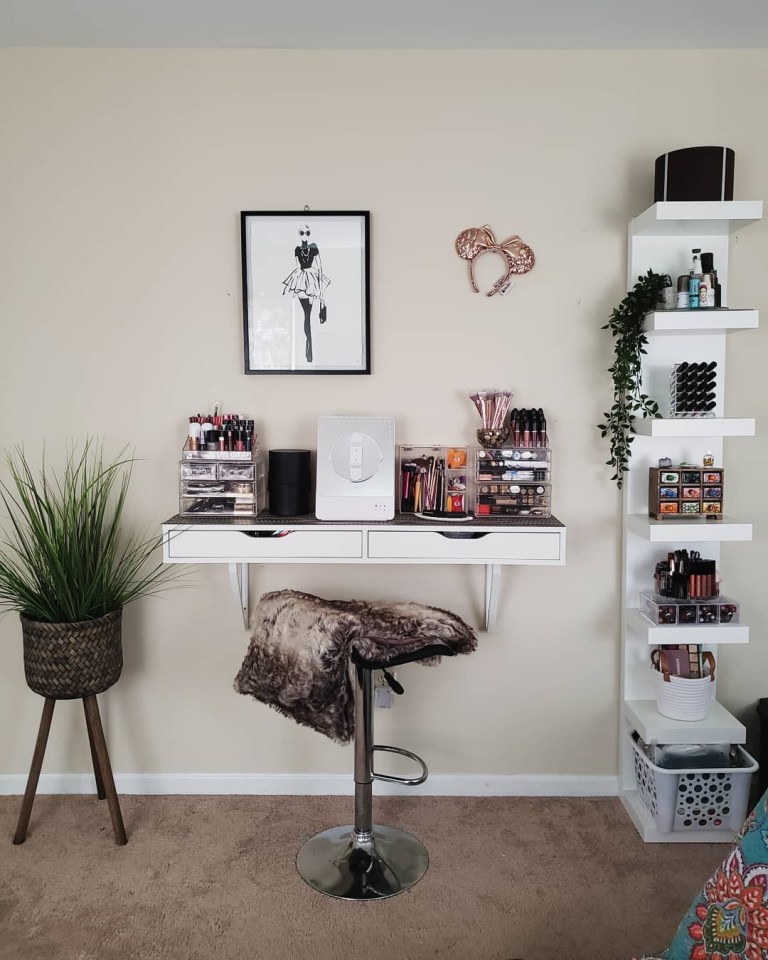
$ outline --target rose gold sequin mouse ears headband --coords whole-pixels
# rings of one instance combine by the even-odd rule
[[[492,252],[502,256],[505,262],[506,272],[485,295],[491,297],[497,293],[504,296],[513,285],[512,276],[529,272],[536,262],[532,249],[516,235],[498,243],[490,226],[486,224],[481,227],[465,229],[456,239],[456,250],[460,257],[469,261],[469,278],[474,291],[479,292],[474,273],[474,261],[482,254]]]

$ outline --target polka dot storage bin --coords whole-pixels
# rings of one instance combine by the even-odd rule
[[[652,762],[634,740],[630,739],[633,751],[635,775],[642,800],[660,832],[709,830],[738,831],[747,814],[752,773],[758,769],[758,763],[740,746],[736,747],[743,766],[739,767],[682,770],[661,768]]]

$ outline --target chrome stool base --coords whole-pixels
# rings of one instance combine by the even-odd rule
[[[359,901],[384,899],[397,895],[417,883],[426,872],[429,860],[426,848],[412,835],[393,827],[374,825],[370,833],[357,833],[353,825],[332,827],[309,839],[301,848],[297,857],[298,872],[307,883],[319,892],[340,899]]]

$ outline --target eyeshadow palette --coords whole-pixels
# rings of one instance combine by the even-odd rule
[[[711,519],[721,519],[723,514],[723,497],[724,473],[723,469],[697,468],[685,464],[678,467],[649,468],[649,516],[658,519],[704,516]]]

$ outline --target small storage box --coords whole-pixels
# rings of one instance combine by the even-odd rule
[[[259,451],[249,454],[249,462],[182,460],[179,465],[179,492],[180,514],[185,515],[214,516],[256,515],[266,507],[266,483],[264,457]]]
[[[214,462],[207,463],[201,462],[180,462],[180,476],[181,480],[205,480],[214,481],[218,479],[217,474],[217,464]]]
[[[649,467],[649,516],[658,520],[706,516],[708,519],[718,520],[722,518],[723,510],[724,469],[711,469],[685,465],[664,468]]]
[[[721,625],[730,623],[739,624],[739,604],[730,598],[722,596],[702,601],[688,600],[680,600],[649,593],[640,593],[640,612],[655,625]]]
[[[739,830],[747,814],[752,774],[758,769],[758,764],[740,745],[735,748],[742,765],[737,767],[679,770],[664,769],[654,764],[646,755],[641,746],[631,736],[635,773],[640,795],[658,830],[663,833],[678,831],[720,830],[734,833]]]
[[[192,449],[188,438],[182,450],[182,459],[186,460],[250,462],[252,460],[254,451],[230,451],[220,450],[212,451],[208,450]]]
[[[246,499],[238,499],[234,497],[228,497],[217,494],[213,496],[180,497],[180,513],[184,515],[215,516],[251,516],[258,513],[254,498]]]

